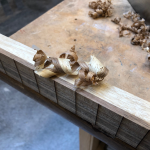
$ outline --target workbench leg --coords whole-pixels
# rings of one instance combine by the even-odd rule
[[[80,142],[80,150],[104,150],[105,146],[105,144],[100,141],[99,140],[88,133],[81,129],[79,130]]]

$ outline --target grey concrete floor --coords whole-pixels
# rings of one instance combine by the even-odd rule
[[[79,150],[79,128],[68,121],[64,119],[50,110],[44,106],[26,96],[13,88],[2,81],[0,81],[0,150]],[[25,4],[28,4],[23,7],[21,7],[14,13],[8,16],[4,16],[3,10],[0,10],[0,33],[5,34],[3,35],[9,36],[41,15],[48,10],[61,1],[62,0],[47,0],[37,1],[39,0],[32,1],[28,0],[24,0]],[[19,0],[12,0],[17,2]]]
[[[44,106],[40,104],[32,99],[26,96],[2,81],[0,81],[0,150],[79,150],[79,128],[73,124],[56,114]]]

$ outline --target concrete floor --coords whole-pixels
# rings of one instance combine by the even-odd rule
[[[61,117],[45,107],[16,90],[2,81],[0,81],[0,150],[79,150],[79,128]],[[9,36],[41,15],[62,0],[51,0],[43,2],[42,9],[39,9],[41,4],[40,2],[38,6],[38,4],[32,3],[36,1],[32,1],[31,0],[32,4],[27,2],[30,2],[26,0],[27,5],[13,14],[5,17],[3,11],[0,15],[0,33]]]
[[[0,80],[0,150],[79,150],[79,128],[73,124],[54,113],[50,110],[44,106],[31,99],[10,86]]]

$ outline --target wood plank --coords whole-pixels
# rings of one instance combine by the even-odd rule
[[[5,71],[3,67],[1,60],[0,63],[0,71],[4,73],[5,73]]]
[[[122,121],[119,129],[116,136],[117,137],[123,141],[127,143],[135,148],[136,148],[145,135],[147,134],[148,130],[140,126],[129,120],[124,118]]]
[[[0,53],[0,59],[3,66],[7,74],[8,75],[16,80],[20,82],[22,82],[20,76],[16,67],[16,65],[13,59],[10,58]]]
[[[147,134],[138,146],[137,149],[138,150],[150,150],[150,130]]]
[[[100,131],[101,131],[110,136],[115,137],[116,134],[122,119],[122,116],[119,115],[111,111],[104,107],[99,105],[99,107],[97,117],[96,124]]]
[[[16,65],[17,67],[22,80],[23,84],[29,87],[38,92],[39,92],[39,91],[36,79],[34,73],[34,71],[33,70],[18,62],[16,62]]]
[[[50,78],[44,78],[36,74],[35,74],[37,81],[40,92],[40,94],[49,99],[52,100],[52,101],[57,103],[56,91],[55,90],[55,85],[54,81]]]
[[[83,96],[78,92],[80,90],[76,91],[76,114],[80,117],[89,122],[95,125],[96,118],[97,114],[98,104],[87,98]]]

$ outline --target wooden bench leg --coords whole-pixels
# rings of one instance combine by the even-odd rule
[[[88,133],[81,129],[79,130],[80,142],[80,150],[104,150],[105,146],[105,144],[100,141],[99,140]]]

